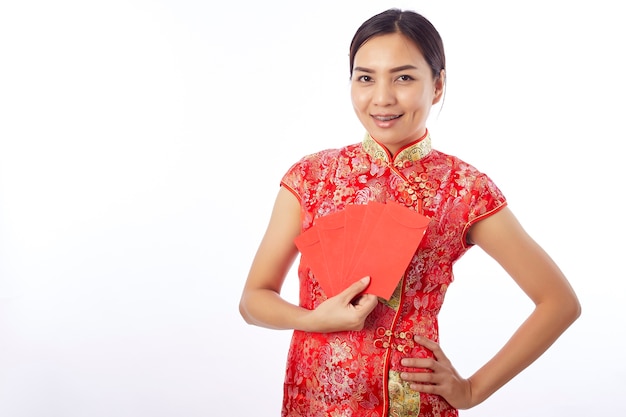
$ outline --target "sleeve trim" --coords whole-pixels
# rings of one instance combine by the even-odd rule
[[[471,226],[480,221],[496,213],[500,210],[507,206],[507,202],[505,200],[501,205],[497,207],[490,211],[486,212],[470,221],[466,224],[463,230],[462,237],[462,244],[464,248],[469,248],[475,245],[468,243],[467,239],[467,235]]]
[[[281,180],[280,185],[292,193],[296,198],[302,207],[302,200],[300,195],[291,187],[284,182],[282,181]]]

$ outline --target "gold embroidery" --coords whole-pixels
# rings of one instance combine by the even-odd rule
[[[364,150],[376,161],[381,161],[387,165],[393,163],[394,166],[398,168],[402,168],[409,164],[419,160],[429,154],[432,148],[431,141],[429,133],[427,133],[424,138],[413,144],[401,150],[391,161],[389,152],[384,146],[380,144],[368,134],[366,134],[362,144]]]
[[[381,302],[391,308],[395,311],[397,311],[400,303],[400,298],[402,290],[404,278],[400,280],[400,281],[389,300],[385,300],[385,299],[379,297],[379,302]]]
[[[420,393],[411,389],[408,382],[401,380],[399,371],[389,371],[389,396],[390,400],[389,417],[402,417],[415,416],[419,415],[420,407]]]

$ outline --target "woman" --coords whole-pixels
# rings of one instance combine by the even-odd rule
[[[457,410],[470,408],[482,402],[541,355],[580,314],[580,305],[566,278],[546,253],[527,235],[510,210],[502,193],[488,177],[460,159],[432,149],[426,123],[431,107],[442,99],[445,82],[445,58],[442,40],[430,22],[417,13],[392,9],[366,20],[357,31],[350,46],[351,93],[354,110],[367,132],[363,142],[303,157],[283,177],[269,225],[251,267],[240,303],[240,312],[248,323],[275,329],[294,329],[284,386],[283,416],[458,416]],[[283,282],[298,252],[293,240],[316,223],[316,219],[343,210],[347,205],[372,202],[397,202],[432,219],[421,242],[392,297],[386,301],[366,292],[370,277],[365,277],[333,297],[325,295],[305,259],[299,264],[300,306],[296,306],[279,297]],[[480,247],[501,265],[535,304],[534,311],[493,358],[467,379],[460,376],[439,346],[437,317],[448,285],[452,282],[452,264],[474,244]]]

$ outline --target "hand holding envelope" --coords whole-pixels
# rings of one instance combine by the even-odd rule
[[[397,286],[423,237],[430,219],[396,202],[379,203],[371,202],[366,205],[348,205],[346,209],[317,219],[315,224],[296,238],[295,243],[301,253],[303,262],[309,265],[320,285],[328,297],[332,297],[366,275],[372,277],[367,292],[388,300]]]

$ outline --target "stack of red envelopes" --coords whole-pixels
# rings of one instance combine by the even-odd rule
[[[296,238],[295,243],[302,255],[302,261],[310,267],[320,285],[328,297],[332,297],[363,277],[370,276],[371,280],[366,292],[389,300],[412,258],[430,222],[429,218],[398,203],[392,202],[382,203],[370,202],[365,205],[348,205],[346,209],[317,219],[314,225]]]

